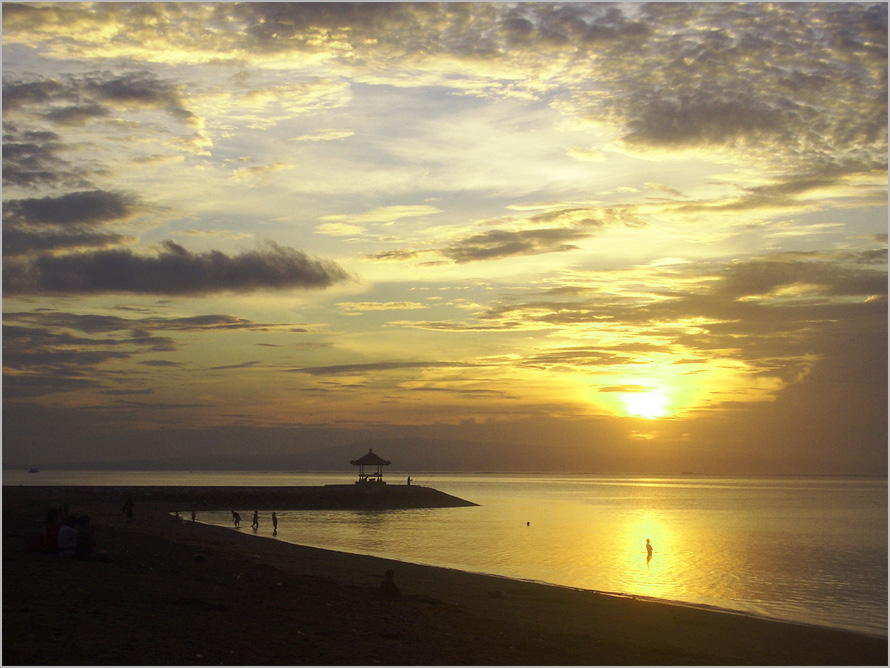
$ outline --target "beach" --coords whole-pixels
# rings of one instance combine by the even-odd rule
[[[220,665],[794,665],[887,665],[887,639],[844,631],[771,621],[743,615],[576,590],[300,546],[253,535],[246,517],[239,531],[172,519],[171,512],[187,510],[180,500],[134,495],[134,518],[128,524],[121,509],[128,490],[119,488],[120,498],[110,499],[108,489],[82,488],[64,498],[50,487],[3,487],[3,663],[7,665]],[[110,562],[77,561],[25,550],[26,538],[40,530],[47,507],[68,501],[72,513],[89,515],[95,528],[96,548],[110,553]],[[378,587],[390,568],[403,595],[395,599],[382,596]],[[207,508],[226,505],[206,497]]]

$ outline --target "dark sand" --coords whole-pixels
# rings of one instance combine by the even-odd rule
[[[69,509],[90,515],[96,528],[97,546],[113,555],[110,563],[81,562],[24,550],[24,537],[40,529],[46,507],[64,502],[45,488],[3,487],[3,664],[8,665],[146,665],[223,664],[246,665],[580,665],[748,664],[771,665],[888,665],[888,640],[854,633],[761,620],[739,615],[630,599],[297,546],[253,535],[246,516],[239,531],[170,520],[169,512],[186,509],[180,502],[136,499],[134,522],[127,524],[121,511],[122,498],[113,503],[85,492]],[[403,596],[395,601],[381,597],[377,589],[387,568],[392,568]]]

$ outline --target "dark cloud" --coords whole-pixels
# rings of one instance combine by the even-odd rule
[[[106,394],[149,393],[147,388],[116,388],[120,380],[113,371],[105,370],[106,363],[177,351],[177,345],[174,339],[155,332],[231,331],[238,330],[265,331],[276,328],[290,328],[290,325],[271,325],[225,315],[209,315],[175,318],[151,317],[130,319],[113,316],[40,310],[5,313],[3,332],[4,398],[11,402],[50,394],[95,388]],[[149,359],[139,359],[137,363],[147,367],[176,369],[182,366],[179,362],[153,357]],[[229,368],[243,368],[254,366],[254,362],[246,362]],[[127,375],[128,382],[134,381],[131,373]]]
[[[26,187],[31,187],[43,185],[81,187],[87,186],[88,182],[84,174],[78,173],[60,156],[67,148],[62,142],[60,136],[54,132],[21,130],[11,123],[4,123],[3,127],[2,184]]]
[[[388,261],[399,261],[417,258],[423,254],[437,253],[459,264],[518,256],[536,255],[574,250],[579,247],[573,243],[588,238],[607,224],[637,226],[642,224],[632,213],[620,208],[605,207],[596,209],[587,207],[572,207],[545,211],[521,220],[508,218],[523,229],[495,229],[459,239],[447,247],[440,249],[411,250],[399,249],[371,255],[373,259]]]
[[[89,102],[84,104],[59,107],[48,110],[43,115],[45,119],[60,125],[82,125],[89,121],[97,118],[106,117],[111,114],[110,110],[94,102]]]
[[[710,91],[696,91],[683,95],[667,96],[660,93],[649,98],[636,100],[638,112],[628,123],[624,139],[631,143],[643,143],[656,146],[673,147],[691,144],[725,144],[739,137],[755,136],[760,133],[777,134],[784,131],[789,119],[747,91],[738,90],[721,94]]]
[[[623,140],[639,147],[679,148],[713,145],[743,148],[765,159],[778,159],[813,171],[820,165],[846,168],[836,156],[855,156],[853,171],[886,167],[887,115],[887,54],[886,7],[852,3],[784,3],[774,7],[768,21],[762,21],[762,6],[755,3],[655,3],[641,6],[637,19],[652,29],[638,51],[616,49],[598,52],[610,92],[605,110],[598,101],[593,104],[593,117],[610,110],[614,120],[624,124]]]
[[[7,258],[64,249],[105,248],[120,246],[133,239],[121,234],[96,231],[96,228],[110,222],[127,220],[144,209],[136,197],[125,193],[93,190],[75,192],[62,195],[37,198],[6,200],[3,207],[3,256]],[[17,262],[10,273],[33,271]]]
[[[45,105],[54,101],[60,97],[66,95],[66,87],[61,83],[52,79],[43,79],[35,81],[28,81],[4,82],[2,90],[3,106],[6,111],[18,109],[28,105]]]
[[[169,318],[155,316],[133,319],[94,314],[84,315],[67,312],[41,311],[39,312],[9,312],[4,314],[4,320],[46,328],[63,328],[91,334],[127,331],[135,333],[146,331],[175,331],[194,332],[250,330],[248,331],[269,331],[276,330],[299,331],[289,324],[259,323],[229,315],[214,314]]]
[[[97,190],[68,193],[60,196],[11,200],[3,202],[4,223],[35,226],[52,225],[65,226],[74,225],[91,227],[113,221],[126,219],[140,210],[139,202],[134,196],[124,193]]]
[[[171,338],[143,335],[133,335],[116,338],[107,337],[95,338],[75,335],[68,331],[57,328],[24,326],[8,322],[16,317],[4,317],[3,336],[3,378],[4,400],[13,401],[62,392],[78,391],[90,388],[105,388],[112,376],[99,370],[108,362],[126,360],[141,354],[173,351],[176,346]]]
[[[466,238],[441,251],[446,256],[459,264],[477,261],[497,259],[511,256],[532,255],[554,252],[563,252],[576,249],[577,246],[569,242],[581,240],[590,236],[589,231],[561,228],[510,231],[504,230],[494,230]]]
[[[12,228],[5,226],[2,231],[2,251],[4,258],[32,254],[30,253],[68,249],[93,248],[103,248],[116,247],[135,240],[127,235],[85,231],[68,231],[64,232],[32,231]]]
[[[420,251],[394,250],[369,255],[370,258],[385,261],[401,261],[413,259],[420,255]]]
[[[51,122],[63,125],[79,125],[95,118],[109,116],[114,109],[156,109],[164,111],[186,125],[195,125],[199,120],[186,106],[179,87],[146,71],[135,71],[126,73],[96,72],[78,76],[73,75],[62,78],[25,80],[5,82],[3,88],[4,111],[24,112],[29,111]]]
[[[729,266],[724,273],[718,289],[720,293],[734,298],[767,295],[783,288],[792,288],[799,286],[808,293],[826,296],[870,296],[887,294],[887,270],[839,265],[832,263],[807,260],[806,254],[800,254],[799,260],[790,259],[787,254],[780,259],[758,260],[737,263]]]
[[[156,256],[140,256],[127,249],[80,253],[61,256],[42,255],[7,271],[7,265],[3,266],[4,290],[10,294],[47,293],[75,294],[120,293],[183,295],[197,295],[223,291],[245,291],[265,289],[322,288],[347,279],[347,273],[333,262],[309,258],[305,253],[269,242],[259,249],[231,257],[217,250],[200,254],[191,252],[168,240]]]
[[[86,76],[82,80],[85,90],[95,101],[125,108],[150,108],[164,110],[186,125],[195,125],[198,121],[198,117],[187,109],[179,87],[161,79],[149,72],[139,71],[118,75],[106,72]]]

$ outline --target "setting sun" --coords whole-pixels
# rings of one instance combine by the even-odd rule
[[[628,413],[633,416],[642,417],[648,419],[663,417],[668,414],[667,400],[663,393],[659,390],[654,389],[650,391],[644,392],[627,393],[622,396],[622,400]]]

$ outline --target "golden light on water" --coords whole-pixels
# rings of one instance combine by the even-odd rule
[[[628,591],[633,591],[639,594],[660,598],[670,598],[672,591],[678,584],[675,577],[664,572],[671,560],[669,556],[676,551],[676,533],[662,521],[656,513],[644,510],[637,518],[625,524],[621,542],[625,547],[623,575],[627,580],[626,585]],[[646,542],[648,538],[653,549],[653,559],[646,559]]]

